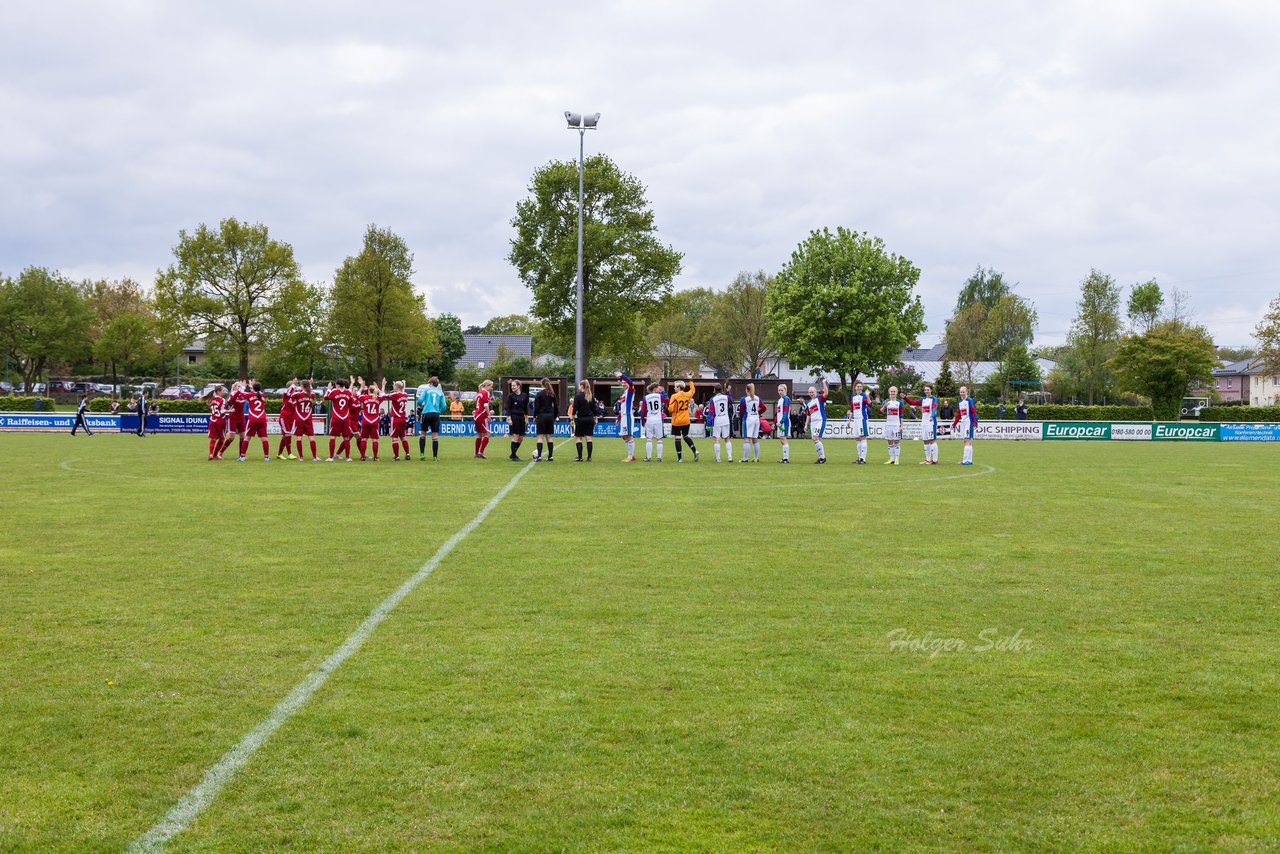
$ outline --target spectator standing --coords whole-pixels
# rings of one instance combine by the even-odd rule
[[[1015,414],[1016,420],[1021,421],[1026,421],[1028,418],[1028,410],[1027,405],[1024,399],[1019,399],[1016,407]]]
[[[1002,421],[1005,420],[1006,414],[1006,409],[1005,405],[1002,400],[997,407],[997,418]]]
[[[456,420],[461,420],[463,415],[463,404],[457,392],[451,392],[451,401],[449,405],[449,411],[451,419]]]
[[[954,418],[955,414],[954,408],[948,399],[943,399],[939,411],[940,420],[944,421],[948,423]]]
[[[139,391],[135,407],[139,422],[137,430],[137,435],[141,437],[145,436],[145,432],[147,412],[147,405],[145,389]]]

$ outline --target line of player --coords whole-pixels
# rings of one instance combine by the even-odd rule
[[[351,439],[355,439],[361,460],[378,459],[382,403],[388,403],[393,460],[410,460],[409,430],[411,397],[398,380],[388,394],[385,379],[380,385],[353,377],[329,383],[321,395],[310,380],[291,380],[284,393],[279,417],[280,433],[277,459],[302,460],[308,447],[313,461],[319,462],[312,418],[316,401],[322,398],[329,406],[329,461],[351,461]],[[624,387],[618,403],[618,429],[627,449],[624,462],[635,462],[636,417],[645,441],[645,462],[663,461],[666,413],[669,417],[678,463],[683,461],[683,442],[697,462],[701,457],[689,434],[696,386],[692,379],[676,382],[670,397],[660,383],[650,384],[638,400],[635,382],[620,372],[614,372]],[[238,461],[243,462],[252,439],[261,438],[264,462],[270,460],[266,405],[260,382],[236,382],[229,392],[219,385],[206,400],[210,408],[208,460],[221,460],[233,441],[239,439]],[[716,382],[704,416],[717,461],[733,462],[732,420],[735,410],[742,426],[742,462],[759,462],[764,405],[751,382],[737,402]],[[527,430],[527,416],[533,414],[537,447],[533,462],[554,461],[553,432],[559,409],[552,384],[545,378],[533,399],[514,380],[502,404],[510,424],[510,459],[515,462]],[[925,466],[938,464],[938,401],[928,383],[919,399],[900,398],[897,386],[890,387],[887,398],[878,408],[885,418],[884,434],[888,445],[887,465],[899,465],[905,418],[920,417]],[[828,386],[824,381],[820,389],[810,385],[806,399],[793,402],[785,385],[779,385],[774,431],[783,450],[779,463],[789,464],[792,408],[803,408],[816,454],[815,464],[825,464]],[[594,429],[602,410],[586,380],[580,385],[569,410],[579,463],[592,461]],[[420,460],[425,460],[425,442],[431,436],[433,460],[438,460],[440,421],[447,403],[438,379],[433,376],[418,396]],[[873,405],[861,382],[856,382],[845,419],[858,446],[854,464],[866,464],[870,417]],[[963,385],[951,431],[965,440],[961,465],[973,465],[972,441],[978,424],[977,406]],[[483,460],[491,437],[492,380],[479,385],[473,418],[475,436],[474,457]]]

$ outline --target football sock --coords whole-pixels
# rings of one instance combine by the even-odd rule
[[[663,457],[663,440],[659,439],[656,444],[657,444],[657,458],[660,462]],[[677,448],[679,447],[677,444]]]
[[[860,439],[857,444],[858,459],[865,460],[867,452],[867,443],[865,439]]]
[[[720,462],[722,457],[721,450],[721,444],[717,442],[714,447],[716,461]]]
[[[586,443],[587,455],[587,460],[590,461],[592,457],[593,449],[593,443],[589,439]]]
[[[646,456],[646,460],[651,459],[653,455],[653,441],[651,438],[647,438],[645,444]]]
[[[436,458],[438,455],[438,440],[433,438],[432,442],[432,446],[433,458]]]
[[[825,452],[823,444],[820,440],[815,442],[815,447],[817,454],[819,458],[825,458]]]

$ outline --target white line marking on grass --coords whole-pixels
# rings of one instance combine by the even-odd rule
[[[340,646],[286,695],[263,721],[255,726],[207,771],[201,781],[178,801],[164,818],[128,847],[127,852],[152,852],[161,850],[172,838],[186,829],[211,803],[223,788],[277,730],[299,711],[342,663],[358,651],[386,617],[488,516],[534,465],[530,461],[465,525],[440,547],[422,567],[377,606]]]

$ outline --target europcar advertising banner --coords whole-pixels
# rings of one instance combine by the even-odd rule
[[[76,421],[75,413],[0,413],[0,431],[11,432],[69,432]],[[117,432],[119,423],[119,415],[86,413],[86,419],[90,429],[94,431]]]
[[[1270,423],[1225,423],[1220,425],[1219,435],[1220,441],[1271,442],[1280,441],[1280,424]]]
[[[1043,431],[1042,438],[1046,440],[1111,440],[1112,423],[1107,422],[1043,422]]]
[[[1152,440],[1157,441],[1218,441],[1220,424],[1215,423],[1154,423],[1153,427]]]

